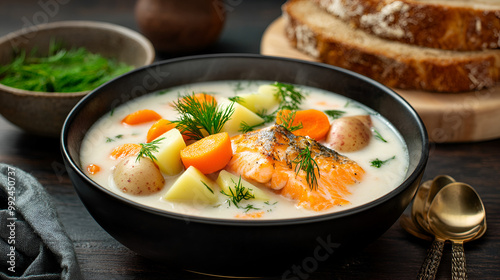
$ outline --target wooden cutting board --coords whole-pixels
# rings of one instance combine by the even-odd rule
[[[393,89],[411,104],[421,117],[427,129],[431,141],[436,143],[453,142],[467,142],[487,140],[500,138],[500,85],[493,88],[479,91],[460,93],[437,93],[421,91]],[[265,55],[285,57],[314,61],[316,60],[300,52],[291,46],[284,32],[285,24],[283,18],[277,18],[264,32],[261,42],[261,54]]]

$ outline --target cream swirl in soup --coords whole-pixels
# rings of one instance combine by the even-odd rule
[[[315,88],[267,81],[219,81],[189,84],[152,93],[127,102],[98,120],[87,133],[81,147],[81,164],[90,178],[105,188],[132,201],[167,211],[206,217],[234,219],[276,219],[302,217],[340,211],[368,203],[388,193],[401,184],[406,174],[409,160],[406,145],[394,127],[375,111],[343,96]]]

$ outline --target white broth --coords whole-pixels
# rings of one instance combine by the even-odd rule
[[[257,92],[260,85],[275,83],[268,81],[220,81],[190,84],[160,91],[140,97],[122,105],[100,119],[91,127],[82,144],[81,153],[81,164],[90,178],[100,185],[130,200],[159,209],[192,215],[219,218],[245,218],[276,219],[308,216],[340,211],[368,203],[388,193],[401,184],[407,171],[409,159],[406,145],[394,127],[377,113],[363,105],[337,94],[309,87],[297,86],[306,97],[299,109],[339,110],[344,112],[343,116],[370,115],[372,120],[372,135],[368,146],[358,151],[341,154],[354,161],[366,171],[360,183],[348,186],[351,193],[347,198],[351,204],[331,208],[323,211],[313,211],[297,206],[296,202],[273,192],[265,186],[252,182],[271,197],[266,201],[254,199],[241,201],[238,207],[228,201],[228,197],[220,192],[220,188],[215,185],[213,190],[217,196],[217,202],[209,205],[165,200],[164,195],[180,175],[169,176],[163,173],[165,184],[161,191],[147,196],[133,195],[121,191],[114,182],[113,173],[118,161],[110,158],[110,152],[117,146],[128,143],[145,143],[147,133],[153,122],[135,125],[123,125],[121,121],[130,113],[144,109],[154,110],[167,120],[177,120],[178,114],[172,106],[172,102],[177,101],[179,97],[194,93],[203,92],[214,96],[217,102],[240,94]],[[91,175],[86,169],[91,164],[98,165],[101,170]],[[379,168],[371,166],[375,159],[385,161]],[[215,182],[217,173],[206,175]],[[269,123],[264,126],[273,125]]]

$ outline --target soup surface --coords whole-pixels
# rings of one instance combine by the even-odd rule
[[[368,203],[390,192],[402,182],[407,171],[409,159],[406,147],[401,137],[391,124],[374,111],[354,101],[333,93],[310,87],[287,85],[304,97],[297,110],[287,111],[289,115],[276,113],[284,101],[276,93],[281,84],[269,81],[221,81],[190,84],[160,91],[140,97],[122,105],[98,120],[87,133],[81,148],[81,163],[90,178],[107,189],[130,200],[156,208],[174,212],[206,217],[240,219],[275,219],[300,217],[340,211]],[[222,131],[226,131],[232,139],[232,155],[229,163],[220,170],[200,172],[196,166],[187,169],[183,158],[179,160],[179,150],[185,149],[184,142],[189,147],[196,142],[185,135],[180,126],[148,142],[147,136],[158,119],[143,118],[135,124],[123,123],[128,115],[146,109],[156,112],[164,120],[179,121],[181,114],[174,106],[181,104],[186,96],[195,97],[194,93],[204,93],[214,98],[217,108],[234,109],[230,119],[242,118],[237,124],[225,125]],[[152,150],[153,159],[158,161],[148,167],[156,170],[143,181],[161,182],[156,189],[145,194],[127,190],[116,174],[139,162],[148,162],[148,154],[138,155],[138,149],[129,149],[129,156],[112,154],[124,147],[157,147],[164,143],[174,142],[171,135],[182,135],[184,140],[173,156],[166,156],[167,164],[182,166],[179,173],[172,171],[158,162],[165,157]],[[334,124],[339,120],[359,116],[368,118],[369,136],[360,148],[353,151],[334,151]],[[275,169],[279,160],[275,156],[265,170],[263,162],[270,159],[264,150],[270,149],[264,145],[246,154],[248,145],[252,140],[267,142],[262,135],[269,135],[271,130],[290,143],[307,143],[295,149],[295,155],[287,146],[281,153],[282,157],[288,157],[283,164],[284,172]],[[328,113],[327,134],[316,141],[304,136],[294,136],[302,128],[309,126],[307,122],[297,124],[299,129],[294,131],[293,125],[300,112],[309,109]],[[254,119],[255,115],[262,116],[268,112],[278,117],[279,126],[275,116],[264,123]],[[313,196],[334,184],[332,191],[326,195]],[[322,151],[307,158],[307,151],[315,147]],[[223,161],[222,156],[203,166],[214,166]],[[330,156],[336,159],[336,165],[324,167]],[[242,137],[241,122],[245,122],[248,132]],[[268,175],[272,180],[261,180],[268,170],[275,171]],[[296,184],[305,187],[299,191],[294,188]],[[259,157],[253,164],[251,155]],[[326,129],[313,128],[311,133]],[[158,173],[164,178],[152,179]],[[218,178],[225,174],[225,181]],[[284,174],[286,179],[276,178]],[[223,186],[223,181],[230,186]],[[297,180],[296,175],[303,176]],[[350,168],[344,167],[347,162]]]

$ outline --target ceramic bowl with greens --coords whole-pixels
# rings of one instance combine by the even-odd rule
[[[90,91],[104,83],[135,68],[150,64],[154,60],[155,52],[151,43],[139,33],[124,27],[108,23],[85,21],[61,21],[26,28],[6,35],[0,39],[0,114],[11,123],[32,134],[53,137],[58,137],[63,123],[68,113],[79,100]]]

